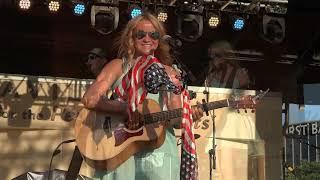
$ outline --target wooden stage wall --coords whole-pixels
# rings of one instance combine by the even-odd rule
[[[80,99],[92,80],[70,79],[64,78],[42,77],[0,74],[0,122],[0,170],[1,178],[11,179],[28,171],[45,171],[49,168],[49,164],[52,153],[60,142],[74,138],[72,120],[81,108]],[[215,119],[216,168],[212,172],[212,179],[226,180],[253,179],[269,180],[280,179],[281,173],[281,149],[282,145],[281,122],[281,115],[282,99],[280,93],[269,92],[262,100],[255,113],[240,110],[240,114],[232,108],[222,108],[214,111]],[[212,149],[213,130],[212,111],[209,116],[205,116],[193,126],[194,132],[199,137],[196,141],[199,165],[200,180],[207,180],[210,176],[210,169],[209,150]],[[52,169],[58,169],[67,170],[72,157],[75,143],[64,144],[60,149],[61,153],[55,156],[53,160]],[[245,95],[255,95],[256,91],[234,91],[227,89],[209,88],[209,101],[215,101],[227,98],[232,94]],[[192,103],[204,99],[204,87],[188,87],[197,93],[197,98]],[[94,171],[86,163],[82,163],[80,174],[90,177]],[[180,136],[180,131],[176,130],[178,140]]]

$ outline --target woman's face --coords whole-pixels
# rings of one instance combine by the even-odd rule
[[[142,21],[138,23],[134,31],[133,30],[134,46],[136,51],[136,55],[138,56],[145,55],[149,55],[154,53],[154,52],[157,48],[159,44],[160,34],[155,28],[151,22],[147,20],[142,20]]]
[[[208,51],[208,55],[214,65],[219,68],[222,62],[223,64],[225,61],[224,56],[225,58],[225,54],[223,50],[221,49],[213,48],[209,48]]]
[[[224,58],[225,54],[223,50],[218,48],[209,48],[208,50],[208,54],[209,58],[217,60],[215,59],[219,59],[219,60]]]

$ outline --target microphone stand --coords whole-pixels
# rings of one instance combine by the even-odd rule
[[[196,80],[196,78],[187,66],[178,59],[177,57],[179,54],[177,50],[176,51],[176,47],[171,47],[171,53],[169,54],[173,54],[172,59],[173,57],[174,62],[178,63],[176,64],[178,69],[181,70],[181,79],[185,88],[186,88],[186,87],[189,81],[190,82],[195,82]]]
[[[210,180],[212,179],[213,175],[213,169],[216,169],[216,152],[215,135],[215,114],[213,109],[212,111],[211,117],[212,119],[212,149],[209,150],[209,159],[210,165],[209,163],[210,172],[209,170],[210,176]],[[207,74],[205,71],[205,81],[204,86],[205,84],[205,89],[202,93],[206,95],[206,102],[209,102],[209,89],[207,79]],[[206,113],[207,117],[209,114],[207,111]],[[205,100],[203,99],[202,101],[204,102]]]

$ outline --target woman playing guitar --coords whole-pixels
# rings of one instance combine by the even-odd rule
[[[169,52],[169,45],[160,38],[165,35],[165,30],[162,24],[152,14],[146,13],[129,21],[118,40],[119,48],[118,54],[120,58],[110,61],[103,69],[94,82],[87,90],[82,100],[85,108],[99,112],[105,112],[110,114],[123,115],[127,120],[125,121],[126,127],[134,132],[141,127],[140,114],[150,113],[160,111],[182,108],[182,95],[176,87],[180,87],[179,74],[171,67],[172,63]],[[155,139],[153,139],[150,146],[141,145],[140,143],[133,143],[129,144],[127,149],[114,158],[115,162],[120,162],[118,168],[108,164],[103,165],[114,168],[98,169],[93,178],[100,179],[121,179],[132,180],[136,179],[171,180],[179,180],[180,164],[173,127],[161,124],[154,128],[164,131],[163,135]],[[121,96],[121,92],[127,87],[123,86],[128,73],[134,74],[134,71],[145,71],[138,68],[144,66],[142,65],[135,69],[139,60],[146,58],[150,59],[150,55],[158,59],[157,63],[159,68],[156,70],[151,70],[150,75],[156,73],[158,80],[163,76],[167,76],[171,82],[163,82],[167,90],[171,88],[171,92],[154,89],[153,93],[139,94],[141,83],[131,89],[130,93]],[[120,100],[107,100],[102,96],[110,89],[118,91]],[[193,106],[192,111],[193,119],[199,119],[202,115],[203,111],[199,108]],[[117,147],[119,148],[124,143],[128,136],[136,136],[127,132],[119,138],[124,138],[124,141],[119,141]],[[153,86],[158,82],[149,81],[142,84],[152,91]],[[154,132],[143,128],[144,132],[148,137],[152,137]],[[146,77],[139,77],[141,81],[149,78],[143,73]],[[145,94],[145,100],[141,102],[140,101]],[[154,102],[157,102],[160,106],[156,107]],[[84,145],[80,149],[88,148]],[[135,154],[129,157],[130,152]],[[147,65],[148,69],[152,65]],[[114,132],[112,135],[116,136]]]

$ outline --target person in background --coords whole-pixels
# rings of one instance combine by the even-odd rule
[[[108,61],[106,55],[107,57],[107,55],[106,51],[100,48],[94,48],[90,51],[89,51],[87,60],[86,64],[92,74],[96,77],[98,76],[100,72]]]
[[[251,113],[245,113],[231,108],[217,111],[210,115],[215,117],[215,126],[214,137],[216,137],[215,145],[216,147],[216,155],[217,171],[220,174],[216,178],[220,180],[230,180],[265,179],[264,174],[264,148],[263,143],[256,128],[255,119],[255,114]],[[232,89],[233,95],[237,95],[237,93],[242,91],[233,91],[236,89],[248,89],[250,84],[250,80],[247,69],[241,67],[232,53],[233,48],[228,41],[218,41],[211,43],[208,49],[209,66],[205,82],[204,83],[207,87],[224,88]],[[207,150],[212,149],[212,143],[207,145]]]
[[[228,59],[228,57],[232,57],[231,50],[232,52],[232,47],[229,42],[225,41],[218,41],[211,43],[208,49],[209,66],[206,76],[205,85],[209,87],[225,88],[236,89],[247,89],[249,85],[250,81],[249,77],[248,72],[245,68],[241,68],[238,62],[233,59]]]

